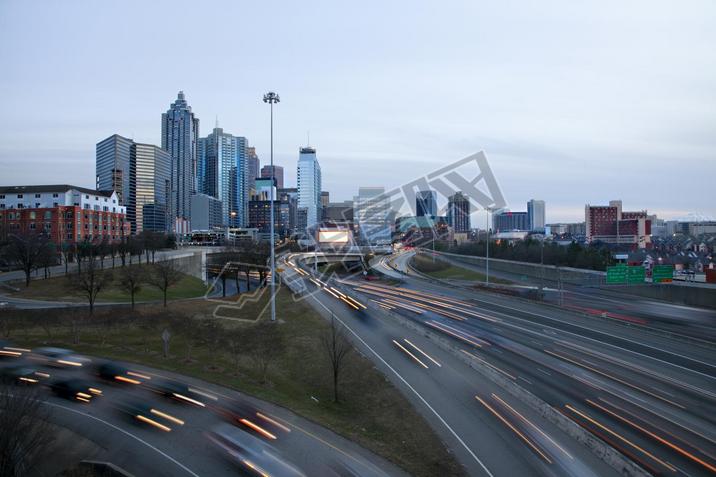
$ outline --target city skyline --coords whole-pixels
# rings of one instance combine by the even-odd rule
[[[115,132],[141,143],[161,144],[156,118],[179,89],[185,91],[195,114],[208,125],[217,115],[226,130],[250,138],[264,162],[268,155],[267,113],[259,98],[268,86],[280,91],[284,100],[276,113],[276,164],[285,167],[287,185],[295,184],[295,148],[307,144],[307,131],[321,151],[325,187],[336,201],[352,199],[359,183],[394,188],[407,168],[419,175],[478,150],[485,150],[511,208],[519,207],[533,196],[548,202],[548,222],[580,221],[584,205],[617,198],[670,220],[693,213],[716,217],[716,208],[710,200],[708,179],[715,171],[714,62],[707,53],[715,34],[707,29],[714,6],[673,11],[666,2],[635,4],[614,9],[568,5],[538,14],[529,7],[492,6],[467,15],[475,6],[463,4],[466,15],[451,15],[449,9],[389,7],[371,22],[377,34],[369,39],[354,39],[352,29],[333,47],[322,36],[345,27],[346,17],[364,17],[371,8],[358,8],[346,15],[336,9],[287,5],[287,18],[321,21],[333,26],[328,33],[300,29],[304,36],[288,47],[283,39],[294,36],[302,21],[280,19],[281,38],[264,46],[250,41],[235,52],[258,73],[232,81],[181,68],[177,53],[167,52],[155,38],[155,20],[165,12],[172,20],[181,14],[159,4],[142,6],[145,16],[133,19],[133,35],[103,36],[132,9],[110,7],[103,14],[76,3],[36,7],[12,1],[0,5],[1,39],[0,55],[9,72],[0,82],[6,94],[0,113],[0,175],[7,184],[35,182],[93,185],[94,144]],[[205,52],[207,44],[233,44],[222,28],[211,28],[183,54],[207,54],[217,61],[222,52]],[[132,58],[120,59],[105,72],[97,59],[142,48],[149,52],[136,68],[147,67],[141,80],[131,75]],[[693,171],[686,194],[672,172],[676,168]],[[508,31],[521,27],[532,36],[530,46],[512,39]],[[47,120],[45,103],[64,114],[64,121]],[[435,33],[428,38],[417,37],[418,27],[434,23]],[[32,36],[36,27],[55,39],[50,46]],[[107,116],[98,105],[110,103],[122,105]],[[41,81],[46,67],[53,67],[54,82]],[[60,9],[68,15],[63,23],[51,22]],[[243,7],[248,17],[261,14],[251,5]],[[293,53],[310,47],[312,56],[305,58]],[[319,68],[301,68],[306,61],[319,63]],[[352,59],[349,65],[337,51],[338,47]],[[645,194],[636,184],[648,184],[651,194]],[[261,27],[248,25],[256,38]],[[398,26],[397,15],[408,17]],[[635,28],[642,37],[629,36]]]

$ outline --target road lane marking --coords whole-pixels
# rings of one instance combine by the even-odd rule
[[[426,369],[428,369],[428,366],[424,363],[411,352],[394,339],[391,341],[415,361]]]
[[[434,359],[407,339],[408,338],[404,338],[404,341],[410,345],[432,362],[439,367],[441,367],[441,364],[439,363]]]
[[[467,445],[457,433],[445,420],[409,382],[401,375],[364,340],[350,327],[342,320],[334,314],[334,318],[340,323],[385,366],[404,384],[408,387],[411,391],[437,418],[480,466],[489,477],[494,477],[494,475]],[[328,312],[331,313],[333,312],[314,296],[310,295],[313,300]]]

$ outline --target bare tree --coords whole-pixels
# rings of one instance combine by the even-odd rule
[[[28,288],[31,280],[31,274],[39,265],[46,253],[46,249],[50,244],[49,239],[46,235],[36,233],[22,234],[13,234],[8,237],[8,244],[5,250],[9,262],[14,264],[24,272],[25,276],[25,283]]]
[[[333,313],[331,317],[330,327],[322,334],[321,340],[330,362],[332,374],[334,401],[335,403],[339,403],[339,384],[340,376],[348,363],[347,359],[353,349],[352,345],[346,336],[342,328],[337,326]]]
[[[70,285],[74,290],[78,290],[84,297],[88,299],[90,315],[94,313],[94,307],[98,294],[112,283],[113,279],[112,271],[105,271],[99,270],[97,262],[93,259],[89,259],[82,270],[74,279],[70,281]]]
[[[131,266],[127,266],[121,269],[119,279],[119,284],[122,290],[126,291],[130,295],[131,303],[131,309],[134,310],[135,306],[135,294],[141,291],[141,287],[145,280],[144,274],[145,272],[143,267],[139,265],[135,265]]]
[[[168,290],[179,282],[183,278],[183,274],[179,267],[176,266],[174,262],[171,259],[151,265],[151,272],[148,277],[149,283],[161,290],[163,294],[163,303],[165,308],[167,305],[167,294]]]
[[[37,454],[53,440],[52,429],[48,421],[50,415],[48,407],[44,406],[40,399],[36,388],[26,387],[12,387],[5,385],[0,387],[0,429],[4,430],[0,434],[0,475],[10,477],[27,475],[36,461]]]

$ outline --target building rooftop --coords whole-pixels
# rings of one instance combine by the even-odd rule
[[[7,194],[32,193],[51,192],[66,192],[69,190],[76,190],[82,193],[110,197],[114,191],[102,191],[76,186],[65,184],[54,184],[52,185],[33,185],[11,186],[0,186],[0,193]]]

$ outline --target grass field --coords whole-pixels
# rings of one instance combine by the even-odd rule
[[[62,276],[46,279],[33,280],[28,288],[24,286],[24,281],[13,283],[15,287],[20,288],[18,292],[11,293],[12,296],[29,299],[86,302],[86,298],[74,289],[71,284],[71,278]],[[198,297],[203,296],[207,290],[201,279],[185,274],[182,279],[174,286],[169,289],[167,296],[169,300]],[[105,270],[104,272],[113,274],[114,282],[98,294],[97,302],[130,302],[130,295],[119,287],[118,281],[121,272],[119,268]],[[158,301],[163,299],[162,291],[146,282],[135,296],[135,301]]]
[[[126,308],[111,310],[99,309],[92,318],[73,324],[78,317],[56,309],[54,317],[48,316],[48,311],[14,310],[11,318],[16,320],[10,339],[25,346],[53,345],[72,348],[82,353],[139,363],[188,375],[229,387],[284,406],[303,416],[321,424],[389,459],[415,476],[464,475],[462,469],[422,418],[382,374],[375,370],[372,363],[357,353],[352,354],[341,385],[342,402],[333,404],[330,365],[320,337],[328,327],[328,323],[304,303],[294,301],[289,292],[281,291],[277,300],[280,340],[279,353],[268,371],[266,382],[262,382],[260,372],[247,350],[250,344],[241,336],[253,325],[238,321],[209,319],[217,302],[195,300],[170,303],[168,310],[156,305],[142,305],[133,313]],[[267,303],[265,298],[234,311],[236,317],[251,319],[260,314]],[[166,327],[172,332],[168,358],[162,356],[161,332]],[[237,354],[230,352],[232,338],[241,347]],[[221,322],[220,334],[211,333],[211,327]]]
[[[437,258],[434,260],[430,257],[419,254],[413,257],[412,265],[419,271],[435,278],[444,279],[452,279],[484,282],[486,278],[485,274],[472,270],[452,265]],[[490,276],[491,283],[508,284],[512,283],[510,281]]]

